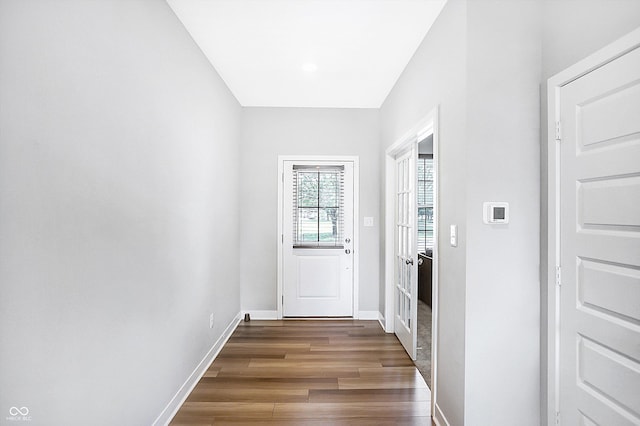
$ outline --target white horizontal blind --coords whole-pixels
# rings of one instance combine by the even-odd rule
[[[344,225],[344,166],[321,166],[293,165],[293,246],[301,248],[318,248],[322,247],[333,248],[341,248],[342,244]]]

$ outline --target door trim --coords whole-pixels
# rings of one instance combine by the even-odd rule
[[[556,137],[556,125],[560,120],[560,91],[562,87],[607,64],[635,49],[640,47],[640,27],[591,55],[552,77],[548,81],[547,97],[548,109],[547,137],[548,151],[547,167],[548,175],[548,195],[547,199],[548,207],[547,281],[547,318],[546,339],[547,346],[546,363],[546,377],[547,381],[546,394],[546,422],[550,425],[556,424],[556,414],[560,409],[559,375],[560,305],[559,288],[556,284],[556,268],[560,266],[560,152],[560,142]]]
[[[439,307],[438,285],[439,279],[439,225],[440,221],[439,178],[440,174],[439,157],[439,106],[437,106],[424,117],[385,151],[385,244],[385,272],[384,281],[385,307],[383,323],[386,333],[394,333],[394,317],[395,313],[394,296],[395,226],[395,156],[432,133],[433,137],[434,177],[434,239],[432,293],[432,324],[431,373],[432,381],[430,385],[431,393],[431,414],[435,413],[435,408],[437,401],[437,370]]]
[[[298,155],[278,155],[278,171],[277,176],[278,184],[277,217],[277,294],[277,319],[283,319],[283,296],[284,294],[283,265],[284,260],[282,239],[283,231],[284,175],[284,161],[336,162],[353,162],[353,183],[354,187],[353,214],[353,298],[353,319],[359,319],[359,268],[360,264],[359,249],[360,244],[359,235],[360,222],[359,217],[359,156],[320,156]]]

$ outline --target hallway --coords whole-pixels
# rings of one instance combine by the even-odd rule
[[[394,335],[384,333],[377,321],[327,320],[302,321],[286,320],[282,321],[258,321],[242,322],[173,419],[171,425],[234,424],[314,425],[319,424],[344,425],[430,425],[430,393],[425,382]]]

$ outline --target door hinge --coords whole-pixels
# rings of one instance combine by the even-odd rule
[[[284,236],[285,235],[281,234],[281,242],[284,243]]]
[[[560,425],[560,413],[558,410],[555,414],[555,425],[558,426]]]
[[[562,135],[561,130],[561,122],[559,121],[558,120],[555,124],[555,140],[559,142],[561,142]]]
[[[284,173],[282,173],[281,176],[281,180],[284,184]]]
[[[562,267],[558,266],[556,268],[556,284],[557,286],[561,286],[561,268]]]

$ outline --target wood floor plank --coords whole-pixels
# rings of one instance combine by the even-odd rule
[[[241,323],[186,400],[172,421],[171,425],[269,425],[288,426],[309,425],[352,426],[431,425],[430,410],[430,390],[395,336],[384,332],[377,321],[335,320],[252,321]]]
[[[197,387],[187,398],[187,402],[306,402],[309,398],[309,389],[251,389],[239,388],[233,389],[212,387]]]
[[[358,368],[348,368],[344,367],[334,368],[314,368],[304,367],[300,368],[284,367],[270,367],[266,368],[225,368],[215,376],[223,378],[228,377],[276,378],[335,378],[360,377],[360,373]]]
[[[273,418],[294,418],[298,419],[315,418],[348,418],[352,417],[359,418],[365,417],[382,418],[391,418],[407,416],[428,416],[428,406],[421,402],[399,402],[348,402],[326,403],[276,403],[273,413]]]
[[[384,368],[385,367],[409,366],[414,367],[415,365],[411,359],[409,358],[400,359],[387,357],[386,356],[383,358],[381,358],[381,362]]]
[[[243,342],[236,343],[232,342],[228,342],[224,347],[233,348],[238,348],[249,351],[254,350],[262,350],[263,348],[267,350],[271,349],[276,350],[309,350],[311,346],[309,343],[289,343],[273,341],[274,342],[255,342],[251,343]]]
[[[301,377],[265,378],[241,377],[222,377],[219,375],[214,378],[204,378],[196,385],[207,388],[234,389],[331,389],[338,389],[338,378],[311,378]]]
[[[326,344],[330,343],[330,339],[327,337],[319,336],[315,337],[311,336],[292,337],[286,336],[288,337],[278,337],[279,341],[283,343],[290,343],[294,344],[298,343],[313,344]],[[268,344],[273,341],[273,336],[258,335],[260,336],[243,336],[233,337],[229,339],[229,343],[239,343],[260,344],[264,343]]]
[[[351,351],[359,351],[382,352],[404,352],[403,348],[396,345],[374,344],[367,345],[360,345],[348,346],[341,345],[345,348],[341,350],[348,352]],[[332,344],[317,344],[310,347],[311,352],[331,351],[335,351],[336,345]]]
[[[407,376],[417,378],[421,376],[418,370],[413,366],[402,366],[400,367],[372,368],[360,368],[358,369],[360,377],[403,377]]]
[[[210,368],[204,373],[203,377],[217,377],[219,370]]]
[[[320,360],[287,360],[259,359],[254,359],[249,362],[249,367],[254,368],[268,368],[272,367],[289,368],[373,368],[382,368],[382,364],[379,360],[348,359]]]
[[[402,388],[398,389],[363,389],[329,390],[310,390],[308,398],[309,402],[386,402],[421,401],[429,403],[431,395],[428,389],[424,388],[411,388],[407,389]]]
[[[210,368],[212,367],[216,369],[221,369],[225,367],[248,367],[253,358],[248,357],[242,358],[236,357],[238,358],[217,358],[212,364]]]
[[[290,360],[320,360],[351,359],[401,359],[403,360],[408,359],[406,352],[398,350],[399,351],[386,351],[380,354],[376,354],[371,351],[360,351],[356,350],[344,351],[337,351],[319,351],[297,352],[287,352],[284,358]]]
[[[428,388],[422,376],[416,377],[411,377],[401,376],[399,377],[372,377],[350,378],[339,378],[338,381],[339,389],[391,389],[414,388]]]
[[[177,415],[183,414],[188,417],[213,420],[214,417],[255,418],[271,418],[274,408],[275,403],[243,402],[185,402]]]

